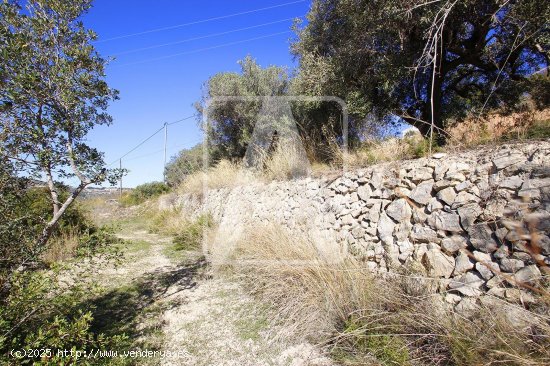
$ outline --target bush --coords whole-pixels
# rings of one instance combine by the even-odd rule
[[[179,233],[176,234],[173,241],[175,245],[175,250],[196,250],[201,248],[203,238],[204,230],[208,228],[212,227],[212,218],[208,215],[202,215],[191,221],[186,221]]]
[[[134,205],[138,205],[144,202],[149,199],[162,195],[170,190],[169,186],[162,182],[151,182],[140,185],[135,188],[130,192],[123,195],[120,201],[123,205],[129,206]]]
[[[179,186],[184,181],[186,177],[201,170],[203,166],[203,148],[200,144],[189,149],[185,149],[179,152],[176,156],[172,157],[170,161],[166,166],[165,171],[167,184],[172,187]]]
[[[9,296],[1,301],[0,312],[0,363],[14,365],[32,364],[44,365],[74,364],[79,363],[92,365],[113,364],[118,361],[109,358],[88,360],[78,359],[74,354],[63,357],[57,356],[57,350],[89,351],[96,349],[106,350],[111,349],[118,350],[126,345],[126,339],[124,335],[107,336],[94,333],[91,328],[93,307],[82,301],[92,295],[90,286],[73,285],[69,288],[62,288],[59,284],[57,272],[29,272],[16,273],[13,279]],[[28,349],[51,349],[41,357],[13,359],[9,353],[11,349],[19,350]]]

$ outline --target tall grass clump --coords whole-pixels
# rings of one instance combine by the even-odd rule
[[[483,364],[544,365],[550,363],[550,312],[545,304],[531,311],[488,295],[467,312],[457,312],[442,300],[442,295],[431,292],[429,282],[438,280],[419,276],[411,271],[396,272],[383,278],[373,276],[364,264],[352,258],[346,258],[336,262],[326,259],[316,248],[312,239],[289,234],[281,227],[259,224],[243,235],[233,251],[231,264],[218,269],[245,282],[250,291],[268,304],[272,304],[271,321],[284,325],[279,336],[287,339],[299,335],[321,344],[342,365],[476,365]]]

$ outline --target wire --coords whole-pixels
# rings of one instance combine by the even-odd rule
[[[114,65],[111,67],[117,67],[135,65],[155,61],[171,58],[178,56],[192,54],[204,51],[220,48],[233,45],[239,44],[252,41],[266,38],[288,33],[292,33],[292,31],[288,30],[287,31],[279,32],[262,36],[247,39],[239,41],[231,42],[213,46],[209,47],[201,48],[189,51],[178,53],[173,54],[161,57],[148,59],[140,61],[122,64]]]
[[[171,26],[154,29],[149,30],[135,33],[127,34],[96,41],[96,43],[100,43],[110,41],[132,37],[146,34],[169,30],[192,25],[218,20],[225,19],[233,17],[267,10],[282,7],[307,1],[308,0],[299,0],[297,1],[289,2],[272,6],[251,10],[222,16],[205,19]]]
[[[139,143],[137,145],[114,161],[110,164],[107,166],[109,167],[113,165],[120,160],[136,150],[156,135],[164,129],[166,124],[166,126],[176,124],[195,117],[195,115],[191,115],[178,120],[167,123],[166,123],[152,134],[148,137]]]
[[[284,22],[298,18],[302,18],[303,16],[298,17],[290,18],[275,21],[252,26],[216,33],[185,39],[184,40],[167,43],[138,48],[122,52],[115,55],[114,57],[142,51],[180,44],[197,40],[209,38],[224,35],[246,30],[248,30],[265,26]]]

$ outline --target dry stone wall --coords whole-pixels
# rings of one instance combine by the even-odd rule
[[[305,235],[314,240],[323,256],[337,260],[349,254],[357,257],[374,272],[382,274],[408,269],[437,279],[438,290],[446,293],[446,300],[453,304],[464,303],[463,298],[488,293],[511,300],[532,301],[531,294],[510,285],[516,282],[535,286],[544,274],[544,267],[550,264],[550,141],[541,141],[536,143],[507,145],[455,154],[435,154],[430,158],[388,163],[348,172],[335,179],[305,179],[286,182],[260,183],[228,189],[210,191],[201,201],[185,196],[179,198],[179,206],[192,210],[202,209],[212,214],[219,225],[219,239],[213,245],[224,245],[238,238],[244,229],[260,222],[281,224],[296,234]]]

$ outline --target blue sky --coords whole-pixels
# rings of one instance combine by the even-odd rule
[[[105,152],[108,164],[117,159],[167,122],[175,121],[195,113],[192,104],[200,99],[204,82],[215,73],[223,71],[239,71],[238,61],[250,53],[262,66],[275,65],[295,66],[289,51],[290,40],[294,34],[290,32],[291,18],[305,16],[311,2],[291,0],[233,1],[211,0],[157,0],[153,2],[141,0],[95,0],[93,7],[84,18],[85,25],[98,33],[99,39],[95,46],[103,56],[117,57],[107,68],[107,82],[120,91],[120,100],[113,103],[109,110],[114,119],[113,126],[96,128],[89,136],[90,144]],[[123,159],[123,166],[131,171],[124,179],[124,186],[131,187],[148,181],[162,180],[163,162],[163,134],[159,133],[140,148]],[[190,147],[200,142],[202,137],[195,118],[169,127],[168,156],[173,155],[183,148]],[[160,31],[149,31],[173,26],[177,27]],[[267,7],[273,7],[259,12],[255,10]],[[228,17],[243,12],[248,13]],[[167,43],[171,45],[157,47]]]

